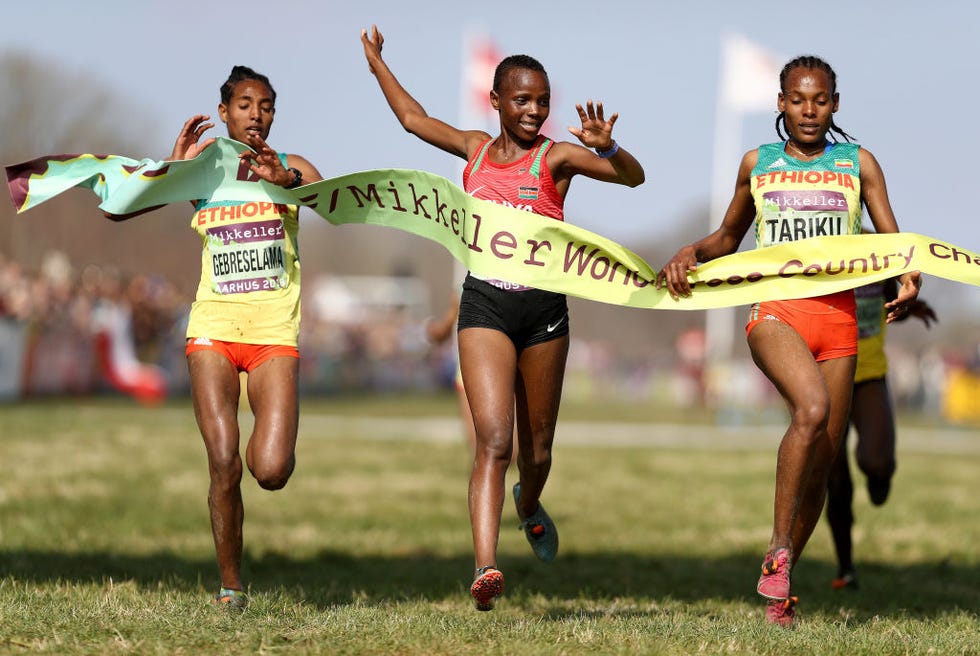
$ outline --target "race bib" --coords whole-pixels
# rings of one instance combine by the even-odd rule
[[[208,252],[211,259],[211,287],[215,293],[225,295],[285,289],[289,283],[286,267],[285,229],[280,219],[207,228]]]

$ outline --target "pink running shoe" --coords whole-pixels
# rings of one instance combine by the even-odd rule
[[[795,608],[799,602],[798,597],[791,596],[781,600],[768,600],[766,610],[766,620],[768,623],[775,624],[784,628],[794,628],[796,617],[796,612]]]
[[[504,578],[502,573],[492,565],[477,569],[475,578],[471,586],[471,595],[474,601],[476,609],[480,611],[489,611],[494,609],[496,598],[502,594],[504,587]]]
[[[762,565],[762,573],[757,584],[757,590],[760,595],[768,599],[779,600],[784,600],[790,597],[791,585],[790,581],[791,559],[789,548],[782,547],[767,555]]]

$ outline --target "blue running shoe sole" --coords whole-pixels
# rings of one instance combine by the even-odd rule
[[[539,502],[537,511],[529,517],[521,518],[519,501],[520,495],[520,483],[516,483],[513,488],[513,495],[518,516],[522,520],[519,528],[523,530],[528,541],[534,553],[539,560],[546,562],[552,562],[557,555],[559,543],[557,530],[554,523],[541,504]]]

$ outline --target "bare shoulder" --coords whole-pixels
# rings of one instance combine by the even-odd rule
[[[860,172],[860,177],[862,184],[866,185],[884,180],[884,175],[881,167],[875,156],[868,150],[862,147],[858,152],[858,157]]]
[[[286,162],[288,167],[298,169],[302,174],[304,184],[308,184],[314,182],[322,180],[322,176],[314,165],[304,157],[296,154],[287,154]]]
[[[858,150],[858,159],[860,167],[863,169],[867,167],[879,168],[880,167],[877,159],[870,150],[867,149],[862,146]]]
[[[759,152],[757,147],[743,154],[739,167],[737,178],[741,181],[746,181],[750,178],[752,170],[755,168],[758,162]]]

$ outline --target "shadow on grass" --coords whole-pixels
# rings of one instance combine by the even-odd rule
[[[556,619],[592,613],[603,616],[644,614],[635,605],[711,602],[762,604],[754,592],[759,563],[758,554],[737,554],[716,558],[668,556],[654,558],[629,554],[579,553],[565,555],[548,565],[529,557],[506,557],[500,562],[507,581],[507,594],[518,603],[542,604],[531,596],[542,596],[547,618]],[[246,556],[242,573],[254,595],[273,591],[322,608],[352,603],[369,604],[424,600],[466,599],[472,560],[469,554],[449,557],[420,554],[391,557],[372,556],[356,557],[344,552],[322,552],[313,558],[297,559],[284,554],[270,553],[257,558]],[[860,569],[861,590],[832,591],[828,585],[835,571],[830,563],[803,560],[795,571],[794,592],[800,596],[808,612],[848,613],[850,622],[866,622],[877,616],[899,615],[924,619],[963,609],[974,612],[980,607],[980,568],[941,561],[900,566],[878,563],[863,564]],[[62,582],[85,584],[130,580],[149,589],[169,588],[184,592],[217,586],[217,569],[213,560],[194,560],[170,553],[134,556],[100,552],[73,554],[57,552],[0,551],[0,577],[40,584]],[[607,611],[594,609],[617,599],[624,602]],[[578,599],[583,610],[574,610]]]

